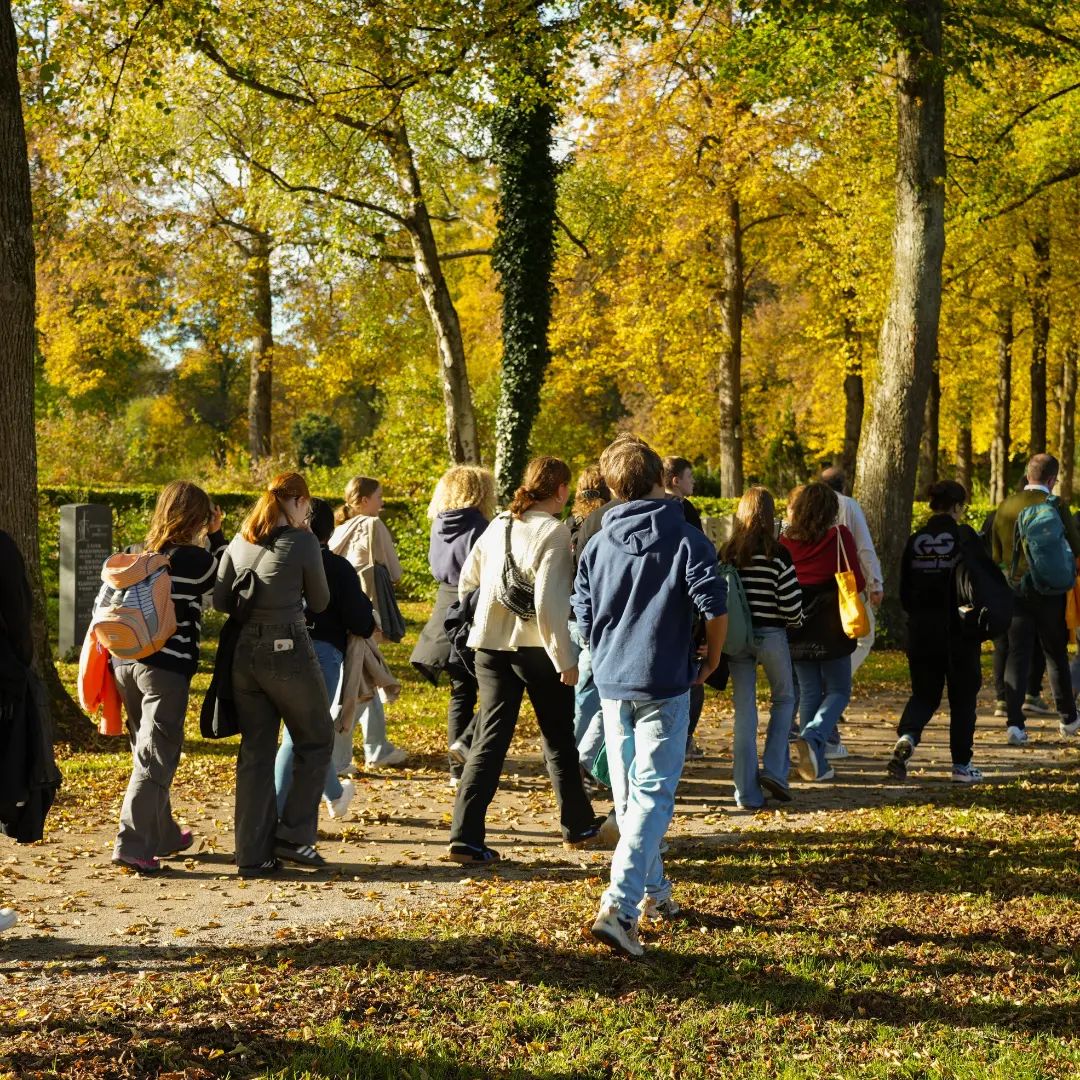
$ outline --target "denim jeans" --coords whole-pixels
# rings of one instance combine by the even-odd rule
[[[312,643],[322,673],[333,715],[341,690],[343,667],[343,655],[332,643],[312,638]],[[282,812],[292,780],[293,760],[294,755],[292,737],[286,726],[275,760],[275,786],[277,794],[278,814]],[[333,801],[342,795],[342,787],[332,761],[328,766],[323,792],[324,797]]]
[[[778,627],[766,627],[755,632],[753,645],[738,656],[728,658],[734,705],[733,777],[736,801],[741,807],[758,808],[765,801],[758,780],[757,732],[758,728],[757,693],[757,668],[759,664],[765,671],[771,689],[771,706],[761,772],[786,784],[790,761],[788,739],[795,708],[795,695],[786,630]]]
[[[849,654],[835,659],[824,661],[795,661],[794,666],[799,685],[799,699],[800,735],[820,753],[831,735],[836,730],[838,719],[850,701],[852,684],[851,660]]]
[[[579,648],[578,665],[578,681],[574,689],[575,710],[574,725],[575,740],[581,764],[591,774],[597,756],[604,742],[604,726],[599,693],[592,676],[591,653],[575,621],[570,621],[570,637]]]
[[[613,798],[621,836],[612,859],[610,885],[601,903],[616,906],[622,918],[637,922],[640,907],[646,894],[659,902],[670,897],[672,887],[663,870],[659,847],[673,817],[675,792],[684,766],[689,715],[689,693],[684,693],[672,698],[648,701],[603,700],[602,705]]]
[[[378,760],[389,748],[384,706],[377,690],[371,699],[360,703],[353,727],[344,732],[335,731],[332,755],[332,764],[337,774],[343,773],[352,765],[354,732],[356,726],[360,726],[363,738],[365,764],[370,765]]]

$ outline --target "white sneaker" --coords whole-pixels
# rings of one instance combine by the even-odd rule
[[[370,769],[376,769],[401,765],[407,760],[408,754],[403,748],[390,746],[375,758],[366,762],[366,767]]]
[[[637,957],[641,956],[644,950],[638,939],[636,926],[632,921],[622,919],[616,908],[608,906],[601,909],[591,929],[592,936],[612,948],[628,956]]]
[[[844,743],[842,741],[835,743],[830,743],[826,745],[825,756],[827,760],[835,760],[845,758],[849,756],[849,751]]]
[[[469,746],[458,740],[449,746],[448,753],[451,760],[458,765],[464,765],[467,761],[469,750]]]
[[[642,918],[649,921],[658,921],[672,919],[678,916],[682,910],[680,905],[671,898],[658,902],[651,897],[646,896],[642,906]]]
[[[1060,737],[1066,737],[1074,735],[1080,732],[1080,715],[1076,719],[1068,723],[1060,720],[1058,729]]]
[[[5,907],[0,910],[0,932],[8,930],[18,922],[18,918],[17,914],[13,909]]]
[[[336,799],[332,800],[323,796],[328,809],[329,816],[334,819],[342,819],[347,815],[348,809],[355,795],[355,786],[350,779],[341,780],[342,794]]]
[[[1009,726],[1007,729],[1007,740],[1009,745],[1018,746],[1026,746],[1029,742],[1028,734],[1026,730],[1015,726]]]
[[[981,771],[970,764],[966,765],[961,765],[953,764],[951,778],[953,782],[968,784],[980,783],[984,780],[984,776]]]
[[[456,792],[460,785],[461,780],[460,776],[450,775],[448,782],[449,789]]]

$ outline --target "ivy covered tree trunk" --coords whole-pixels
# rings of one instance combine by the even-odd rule
[[[23,555],[32,592],[35,662],[49,692],[60,735],[88,742],[92,729],[61,684],[52,659],[40,559],[35,422],[34,366],[35,348],[35,258],[30,176],[18,76],[18,48],[10,0],[0,0],[0,418],[0,528],[10,534]]]
[[[1050,328],[1050,289],[1051,269],[1049,232],[1043,227],[1032,238],[1031,242],[1035,265],[1029,293],[1029,302],[1032,324],[1030,379],[1031,414],[1030,419],[1029,454],[1044,453],[1047,448],[1047,350]]]
[[[725,202],[725,213],[719,240],[722,281],[718,305],[720,317],[721,340],[718,380],[720,473],[721,497],[732,498],[741,497],[743,486],[743,452],[741,388],[742,330],[745,295],[740,201],[734,193],[730,193]]]
[[[1001,503],[1008,494],[1011,451],[1011,417],[1012,355],[1014,335],[1012,306],[1004,305],[997,311],[997,373],[994,435],[991,446],[991,478],[990,489],[991,501],[996,505]]]
[[[923,413],[936,357],[942,288],[942,261],[944,252],[945,108],[944,65],[942,55],[942,0],[913,0],[905,6],[896,58],[897,128],[896,200],[892,276],[879,346],[880,364],[860,453],[856,489],[884,569],[886,595],[879,621],[879,637],[884,644],[898,640],[902,619],[898,595],[898,567],[909,532]]]
[[[435,334],[444,401],[446,437],[449,457],[456,464],[479,464],[481,459],[478,433],[459,317],[443,272],[437,243],[407,129],[401,123],[392,127],[385,141],[393,162],[396,177],[407,204],[404,223],[413,251],[413,267],[419,289]]]
[[[1075,416],[1077,389],[1078,349],[1077,341],[1070,341],[1066,346],[1064,355],[1060,399],[1061,404],[1059,438],[1060,476],[1058,492],[1063,501],[1068,502],[1073,498],[1075,463]]]
[[[255,330],[252,345],[248,402],[249,451],[254,462],[270,455],[272,439],[272,415],[273,337],[273,305],[271,271],[271,238],[265,231],[252,232],[247,263],[252,298],[252,311]]]
[[[539,409],[540,393],[550,359],[548,335],[553,297],[552,273],[554,264],[557,167],[551,155],[555,111],[549,102],[537,95],[516,98],[496,110],[493,125],[494,152],[498,175],[497,233],[492,258],[502,296],[502,335],[503,345],[501,390],[496,417],[496,479],[500,502],[509,501],[522,476],[528,458],[531,430]],[[544,75],[537,82],[542,91],[548,84]]]

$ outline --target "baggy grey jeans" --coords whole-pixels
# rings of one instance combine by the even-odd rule
[[[119,828],[114,847],[114,857],[147,860],[176,851],[181,843],[181,832],[172,815],[170,789],[182,751],[185,717],[190,685],[190,676],[137,662],[116,665],[115,674],[118,689],[127,715],[133,762],[132,772],[121,811]]]
[[[233,686],[241,738],[237,760],[235,826],[236,865],[253,867],[273,858],[276,838],[299,844],[315,844],[319,806],[333,742],[333,730],[326,686],[305,624],[301,621],[290,624],[249,623],[241,630],[233,665]],[[292,782],[279,818],[276,801],[274,767],[281,719],[290,733],[294,754]]]

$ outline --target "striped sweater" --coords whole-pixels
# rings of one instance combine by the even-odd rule
[[[781,548],[775,556],[771,557],[761,554],[753,556],[750,565],[738,569],[743,584],[754,628],[798,626],[802,620],[802,593],[790,555],[785,548]]]
[[[178,628],[161,649],[137,662],[151,667],[173,671],[189,676],[194,676],[198,665],[203,597],[214,585],[221,553],[226,549],[226,541],[222,531],[209,535],[210,550],[198,545],[181,545],[169,551],[170,561],[171,592]],[[114,658],[113,665],[130,661],[120,661]]]

